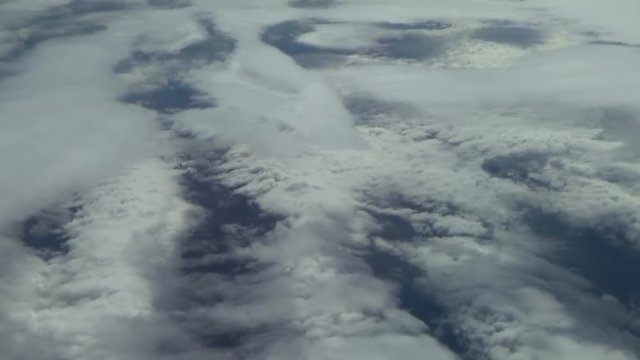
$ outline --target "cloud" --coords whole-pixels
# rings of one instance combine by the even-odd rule
[[[239,2],[235,1],[77,1],[52,3],[31,0],[0,3],[2,68],[7,74],[0,78],[0,197],[0,274],[0,344],[7,359],[323,359],[528,359],[537,358],[634,359],[638,354],[637,298],[638,224],[637,103],[637,32],[631,24],[631,3],[602,4],[539,0],[526,2],[385,0]]]
[[[153,285],[169,271],[175,244],[173,240],[186,224],[184,214],[190,207],[177,196],[179,189],[173,181],[175,174],[167,165],[156,160],[140,164],[127,173],[107,181],[79,199],[82,206],[64,226],[68,251],[46,261],[37,261],[22,254],[28,265],[15,264],[24,272],[20,277],[5,272],[8,280],[28,277],[33,280],[3,287],[2,314],[10,320],[3,323],[3,330],[18,337],[5,350],[4,356],[10,359],[19,358],[40,359],[45,357],[59,359],[79,359],[108,356],[116,356],[122,359],[164,358],[167,354],[158,353],[161,342],[167,342],[182,345],[190,343],[167,318],[153,311],[154,291]]]

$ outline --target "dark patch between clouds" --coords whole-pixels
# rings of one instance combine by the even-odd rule
[[[291,20],[267,27],[263,32],[261,36],[262,41],[277,48],[288,55],[295,55],[303,53],[315,52],[322,51],[322,50],[310,45],[304,44],[297,42],[297,39],[303,34],[314,31],[314,23],[310,21],[299,21]]]
[[[368,55],[375,57],[380,57],[393,59],[414,60],[426,60],[443,54],[446,49],[446,41],[441,38],[419,34],[410,33],[395,37],[390,37],[382,38],[377,41],[377,47],[368,51]]]
[[[392,242],[411,242],[426,241],[430,238],[436,237],[441,238],[453,236],[471,236],[478,240],[486,241],[492,239],[494,230],[492,225],[484,221],[475,218],[454,204],[431,200],[427,200],[423,203],[419,203],[409,200],[398,194],[390,194],[385,197],[371,196],[370,200],[373,205],[362,209],[377,223],[378,227],[371,232],[371,236],[376,236]],[[477,230],[470,233],[465,228],[453,229],[439,224],[436,217],[429,219],[422,219],[416,223],[411,220],[411,214],[431,214],[446,217],[452,216],[479,221],[484,229],[481,233],[476,233]]]
[[[267,27],[262,34],[262,41],[290,56],[301,66],[307,68],[320,68],[333,67],[346,63],[350,55],[362,55],[377,58],[412,60],[420,61],[429,59],[442,54],[446,49],[446,40],[442,38],[418,33],[409,33],[378,39],[373,47],[357,49],[339,49],[328,47],[320,47],[302,43],[298,41],[299,37],[305,33],[314,32],[316,24],[327,23],[319,20],[291,20]],[[377,25],[401,30],[423,29],[430,26],[435,27],[437,26],[429,22],[408,24],[385,23]],[[441,27],[445,25],[437,25]]]
[[[293,57],[297,64],[304,68],[313,69],[317,69],[335,67],[339,66],[345,63],[346,59],[345,55],[328,51],[325,53],[316,53],[300,54]]]
[[[252,260],[242,257],[233,257],[232,251],[234,247],[248,246],[252,241],[263,237],[274,228],[281,218],[264,212],[259,206],[246,197],[234,193],[232,189],[226,187],[212,180],[210,175],[202,176],[212,170],[199,169],[197,165],[188,169],[184,174],[181,181],[185,190],[185,198],[191,202],[206,210],[206,214],[199,224],[182,243],[183,248],[182,255],[183,260],[188,259],[190,264],[195,265],[193,259],[200,258],[204,262],[190,269],[199,272],[206,271],[209,265],[212,272],[234,275],[241,273],[245,270],[249,271],[254,270]]]
[[[450,320],[448,310],[436,301],[436,296],[428,294],[420,283],[420,279],[424,277],[423,271],[398,255],[393,254],[371,246],[363,256],[364,261],[368,264],[375,276],[383,280],[391,282],[397,286],[397,295],[400,308],[405,310],[425,324],[429,329],[429,333],[464,360],[474,360],[485,359],[480,354],[472,350],[473,348],[463,332],[457,330]]]
[[[255,283],[266,281],[262,275],[270,266],[250,257],[239,254],[237,250],[263,240],[282,218],[265,212],[247,197],[234,193],[233,189],[216,182],[217,169],[226,151],[218,150],[204,155],[195,151],[182,164],[183,174],[180,181],[184,190],[184,198],[201,209],[195,216],[196,225],[180,239],[175,268],[178,272],[173,281],[173,285],[158,284],[157,295],[158,307],[169,314],[171,318],[201,346],[215,350],[226,349],[235,353],[243,353],[245,347],[256,338],[272,330],[266,325],[257,323],[252,325],[231,323],[210,312],[221,306],[236,306],[247,301],[252,301],[249,288]]]
[[[382,120],[389,116],[402,118],[403,117],[408,117],[414,114],[415,110],[411,108],[408,104],[397,103],[389,101],[381,100],[366,96],[351,96],[349,97],[343,98],[343,103],[346,108],[355,118],[357,124],[377,124],[378,120]],[[383,123],[385,121],[379,121]]]
[[[54,20],[56,21],[43,20],[43,22],[34,22],[30,27],[27,35],[25,39],[14,47],[14,49],[0,59],[0,61],[5,61],[10,62],[16,60],[40,44],[46,41],[56,39],[90,35],[102,31],[106,30],[106,26],[102,24],[83,21],[71,20],[69,22]]]
[[[69,12],[74,15],[80,15],[114,11],[125,10],[129,7],[126,3],[118,1],[103,0],[99,1],[81,0],[74,0],[70,2],[70,3],[59,8],[59,12]]]
[[[48,260],[54,257],[67,254],[69,250],[67,242],[70,238],[63,227],[72,219],[74,214],[80,209],[76,207],[57,207],[40,211],[24,220],[20,226],[20,238],[24,245],[34,250],[37,255],[44,260]]]
[[[377,23],[376,26],[386,29],[397,30],[444,30],[449,28],[453,25],[449,22],[441,20],[424,20],[424,21],[404,23],[390,22],[385,22]]]
[[[381,208],[394,209],[403,209],[408,210],[414,213],[437,213],[441,215],[454,215],[461,212],[461,208],[455,204],[443,202],[436,200],[424,200],[422,203],[412,199],[409,199],[402,194],[397,192],[392,192],[383,194],[377,193],[368,193],[366,194],[371,203]]]
[[[173,9],[186,7],[191,5],[191,1],[187,0],[147,0],[147,3],[151,6],[164,9]]]
[[[292,0],[288,3],[290,7],[301,8],[328,8],[333,6],[338,5],[338,2],[334,0]]]
[[[346,56],[354,53],[354,51],[319,47],[302,43],[297,40],[303,34],[314,31],[314,25],[322,22],[315,20],[291,20],[267,27],[263,32],[261,38],[263,42],[274,47],[293,58],[300,66],[307,68],[324,68],[338,65],[344,62]]]
[[[429,329],[429,333],[465,360],[483,360],[488,358],[480,349],[464,332],[456,326],[450,311],[429,288],[423,282],[427,275],[424,271],[399,254],[371,245],[361,251],[362,257],[371,269],[375,276],[396,285],[399,306],[424,323]],[[392,243],[401,242],[407,244],[418,241],[427,241],[430,236],[448,236],[447,232],[427,227],[419,229],[415,228],[406,214],[411,213],[430,213],[442,215],[453,215],[458,213],[462,210],[453,204],[448,204],[437,201],[416,202],[396,193],[391,193],[384,195],[376,194],[369,199],[377,207],[364,209],[375,222],[377,226],[367,235],[373,238],[380,237]],[[404,211],[406,215],[400,215],[397,211]]]
[[[24,54],[33,49],[39,44],[48,40],[71,37],[89,35],[105,30],[107,27],[99,19],[93,18],[88,18],[88,16],[98,14],[125,10],[130,6],[125,3],[118,1],[97,1],[75,0],[65,5],[51,7],[39,15],[8,30],[21,31],[27,34],[23,40],[6,56],[0,60],[9,61],[15,60]]]
[[[640,253],[632,246],[639,240],[630,238],[629,225],[625,224],[622,219],[614,218],[606,218],[598,219],[588,224],[572,224],[563,215],[549,212],[535,207],[529,207],[524,210],[524,221],[535,234],[554,243],[557,248],[557,253],[552,257],[553,261],[588,280],[593,286],[593,291],[600,295],[608,294],[614,297],[629,309],[637,307],[640,302],[640,282],[637,277],[640,272]]]
[[[401,216],[393,214],[388,214],[383,212],[372,210],[366,212],[375,220],[379,227],[377,230],[372,231],[371,235],[375,237],[380,237],[387,240],[406,241],[412,241],[417,234],[417,232],[408,220]]]
[[[549,161],[549,155],[537,152],[522,152],[488,158],[483,162],[482,168],[485,172],[494,177],[511,180],[516,183],[525,185],[533,189],[551,189],[552,187],[549,181],[544,179],[542,172]]]
[[[157,111],[164,114],[170,114],[189,109],[202,109],[215,107],[215,100],[206,94],[183,82],[174,80],[171,80],[160,86],[155,86],[149,89],[142,89],[132,90],[121,98],[122,101],[139,105],[146,108]]]
[[[203,25],[209,36],[207,39],[189,45],[180,50],[179,57],[193,62],[198,62],[211,63],[217,61],[224,61],[235,48],[236,42],[231,37],[217,29],[213,23],[209,22],[203,22]]]
[[[127,73],[132,71],[139,67],[149,66],[170,67],[178,67],[178,69],[186,69],[190,67],[207,65],[212,63],[225,61],[235,48],[237,42],[228,35],[218,30],[212,22],[202,20],[201,24],[205,29],[208,35],[206,39],[190,44],[176,52],[158,52],[134,51],[131,56],[115,65],[114,70],[117,73]]]
[[[473,31],[470,36],[475,39],[516,46],[525,48],[541,44],[544,42],[546,37],[544,32],[539,29],[531,27],[497,23]]]

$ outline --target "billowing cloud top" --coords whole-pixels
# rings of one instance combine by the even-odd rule
[[[640,71],[639,3],[634,0],[520,0],[0,0],[0,358],[8,360],[182,359],[277,360],[385,360],[389,359],[482,360],[585,359],[630,360],[640,358],[640,251]]]

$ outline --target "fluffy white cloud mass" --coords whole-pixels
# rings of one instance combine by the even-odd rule
[[[640,4],[634,0],[523,0],[0,0],[0,358],[8,360],[143,360],[147,359],[310,360],[519,360],[556,359],[631,360],[640,357],[640,119],[640,26],[636,25]]]

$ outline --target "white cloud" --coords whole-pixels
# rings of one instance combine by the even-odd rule
[[[149,113],[117,102],[117,97],[126,87],[111,75],[110,66],[118,56],[118,47],[109,46],[109,39],[97,34],[89,40],[70,40],[60,44],[42,45],[21,62],[21,71],[18,75],[5,79],[0,84],[0,98],[2,102],[2,122],[3,130],[0,141],[4,155],[0,160],[0,165],[4,174],[0,182],[4,201],[0,213],[3,222],[15,216],[20,217],[42,205],[59,199],[59,195],[98,181],[103,175],[108,174],[122,165],[153,152],[155,126]]]
[[[175,254],[176,238],[188,223],[185,217],[189,207],[179,196],[179,189],[175,183],[176,172],[160,161],[154,160],[139,164],[127,173],[106,181],[82,198],[82,207],[64,229],[69,236],[69,252],[46,262],[27,259],[32,265],[22,270],[31,280],[3,289],[2,314],[10,320],[4,326],[24,339],[5,352],[6,359],[28,358],[33,359],[49,358],[60,359],[86,359],[100,357],[116,357],[120,359],[157,359],[164,355],[156,352],[161,343],[171,340],[177,344],[188,342],[164,315],[154,311],[156,293],[161,292],[162,283],[173,270],[171,263]]]

